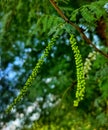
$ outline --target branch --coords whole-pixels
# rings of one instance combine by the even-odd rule
[[[65,21],[66,22],[70,24],[72,26],[80,33],[82,37],[87,43],[88,44],[92,46],[96,51],[100,53],[107,58],[108,58],[108,55],[106,54],[95,46],[90,39],[86,36],[81,28],[77,25],[69,20],[63,13],[60,8],[59,8],[54,0],[49,0],[55,9],[58,13]]]

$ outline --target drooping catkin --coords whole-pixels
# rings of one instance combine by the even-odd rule
[[[84,73],[84,69],[82,59],[82,57],[78,48],[76,40],[74,37],[75,36],[71,34],[70,37],[70,42],[72,49],[74,53],[75,61],[76,65],[77,77],[77,86],[76,95],[76,99],[74,101],[74,106],[78,106],[79,102],[82,100],[83,100],[84,95],[85,91],[85,82]]]
[[[32,85],[32,84],[38,73],[43,63],[45,58],[48,56],[49,52],[54,44],[56,40],[58,37],[58,36],[54,37],[53,37],[49,43],[48,44],[48,45],[45,50],[43,54],[38,61],[38,62],[32,72],[32,73],[27,80],[24,86],[20,92],[20,95],[19,93],[18,97],[15,98],[13,102],[9,105],[5,112],[8,113],[10,112],[15,105],[19,102],[20,102],[21,99],[25,96]]]

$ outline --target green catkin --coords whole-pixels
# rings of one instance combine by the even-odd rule
[[[54,44],[56,40],[58,37],[58,36],[54,37],[53,37],[49,43],[48,44],[48,45],[45,50],[43,54],[38,61],[38,62],[33,70],[31,75],[29,77],[24,86],[20,92],[21,93],[17,96],[19,97],[16,97],[12,103],[12,104],[9,105],[5,112],[8,114],[17,103],[20,102],[21,99],[25,96],[32,85],[33,80],[36,78],[37,74],[41,67],[43,63],[45,58],[48,56],[49,52]]]
[[[70,37],[70,42],[72,49],[74,53],[75,61],[76,65],[77,77],[77,86],[76,95],[76,99],[74,101],[74,106],[76,106],[77,107],[80,101],[83,100],[84,95],[85,91],[85,82],[84,73],[84,69],[81,55],[77,45],[76,38],[75,40],[74,35],[71,34]]]

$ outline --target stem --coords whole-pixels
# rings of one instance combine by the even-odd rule
[[[70,24],[72,26],[80,33],[82,37],[87,43],[88,44],[92,46],[96,51],[100,53],[107,58],[108,58],[108,55],[106,54],[95,46],[89,38],[87,38],[87,37],[84,33],[82,29],[77,25],[69,20],[63,13],[60,8],[59,8],[54,0],[48,0],[50,1],[52,5],[58,13],[65,21],[66,22]]]

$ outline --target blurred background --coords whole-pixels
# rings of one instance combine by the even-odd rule
[[[35,129],[44,130],[50,129],[59,130],[108,130],[108,59],[99,53],[95,54],[94,59],[92,59],[94,48],[90,46],[83,40],[78,32],[74,28],[67,24],[66,23],[63,29],[59,30],[60,25],[64,22],[57,13],[51,4],[48,0],[19,0],[15,1],[11,0],[0,0],[0,129],[3,130],[29,130]],[[89,39],[100,49],[105,53],[108,54],[108,1],[104,0],[100,1],[94,0],[56,0],[57,4],[68,18],[82,28]],[[85,75],[86,85],[86,90],[84,100],[80,102],[79,106],[76,109],[73,105],[73,101],[75,100],[75,94],[77,85],[76,68],[73,51],[70,45],[69,39],[70,37],[69,33],[73,33],[76,37],[79,49],[81,53],[84,65],[86,65],[87,59],[89,62],[89,68]],[[33,82],[32,86],[27,94],[22,101],[17,104],[11,112],[7,116],[4,112],[9,104],[11,104],[14,98],[18,96],[25,83],[43,52],[48,43],[55,33],[60,35],[41,68],[37,76]],[[85,11],[82,13],[83,9],[89,10],[93,13],[89,14]],[[93,2],[99,2],[98,4]],[[91,9],[93,6],[93,10]]]

